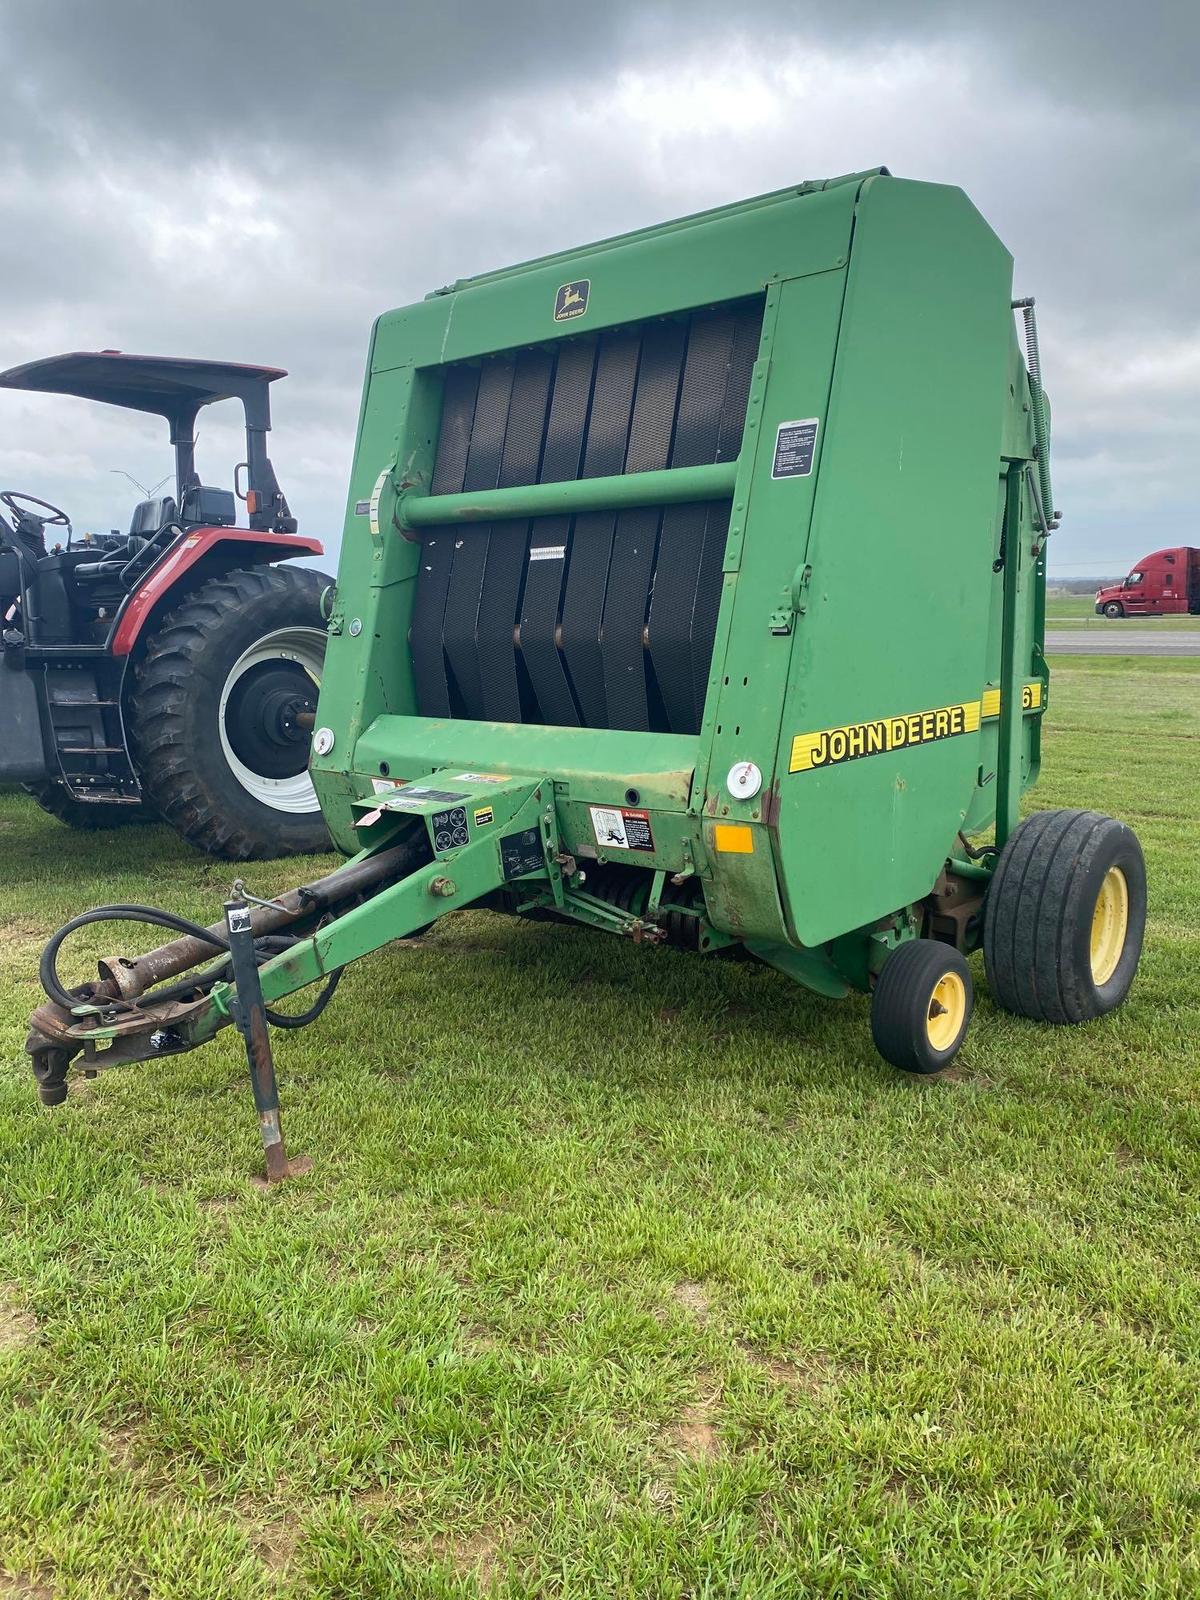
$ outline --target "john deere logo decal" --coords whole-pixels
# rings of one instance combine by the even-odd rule
[[[590,290],[590,280],[580,280],[562,285],[557,292],[554,310],[554,322],[561,322],[573,319],[583,315],[587,308]]]
[[[939,708],[795,735],[792,741],[788,771],[794,773],[816,770],[859,759],[979,731],[982,720],[1000,716],[1001,692],[997,687],[986,688],[980,699]],[[1022,685],[1021,702],[1023,712],[1041,711],[1043,701],[1041,681],[1032,681]]]

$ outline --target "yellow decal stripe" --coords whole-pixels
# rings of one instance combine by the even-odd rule
[[[817,770],[845,762],[978,731],[982,720],[999,716],[1002,692],[995,687],[984,689],[981,699],[918,712],[798,734],[792,740],[788,772]],[[1041,709],[1043,694],[1040,680],[1023,684],[1022,705],[1024,711]]]
[[[980,726],[981,704],[977,700],[905,715],[889,717],[794,736],[788,771],[793,772],[813,770],[861,758],[976,731]]]
[[[1034,680],[1025,683],[1022,688],[1022,710],[1027,711],[1040,709],[1042,705],[1042,684],[1040,680]],[[1000,688],[992,687],[984,690],[982,698],[982,714],[984,719],[999,717],[1002,698]]]

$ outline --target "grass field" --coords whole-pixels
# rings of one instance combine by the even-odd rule
[[[1061,595],[1047,597],[1046,614],[1047,625],[1056,629],[1069,628],[1083,628],[1103,630],[1109,635],[1123,627],[1139,626],[1172,631],[1195,629],[1200,630],[1200,615],[1175,615],[1151,618],[1111,619],[1096,615],[1093,596]]]
[[[269,1194],[251,1185],[261,1159],[238,1041],[76,1086],[57,1114],[38,1110],[21,1052],[39,946],[57,923],[96,901],[149,900],[208,921],[234,869],[201,862],[157,828],[92,839],[69,833],[14,795],[0,797],[0,1164],[0,1595],[54,1600],[592,1596],[988,1600],[1200,1594],[1200,1228],[1200,816],[1200,660],[1074,658],[1055,668],[1039,805],[1098,806],[1133,821],[1148,853],[1152,917],[1142,973],[1126,1008],[1086,1030],[1049,1030],[995,1012],[981,981],[974,1027],[955,1068],[934,1081],[897,1076],[871,1052],[866,1002],[811,999],[770,971],[470,913],[352,970],[319,1026],[278,1040],[289,1143],[315,1159],[313,1173]],[[254,867],[259,893],[303,879],[309,862]],[[106,946],[81,944],[73,977]]]

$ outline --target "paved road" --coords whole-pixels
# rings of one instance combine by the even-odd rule
[[[1046,648],[1048,653],[1075,654],[1177,656],[1200,656],[1200,629],[1168,630],[1152,627],[1135,628],[1124,622],[1117,621],[1103,627],[1062,630],[1047,629]]]

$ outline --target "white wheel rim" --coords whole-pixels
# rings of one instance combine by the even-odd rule
[[[263,636],[239,657],[226,677],[218,710],[218,730],[222,752],[229,768],[243,790],[274,811],[303,816],[319,811],[319,803],[308,769],[291,777],[274,779],[255,772],[238,758],[229,741],[226,725],[226,710],[230,695],[242,676],[260,663],[281,659],[291,661],[300,666],[319,690],[325,651],[326,636],[323,630],[303,627],[277,629]]]

